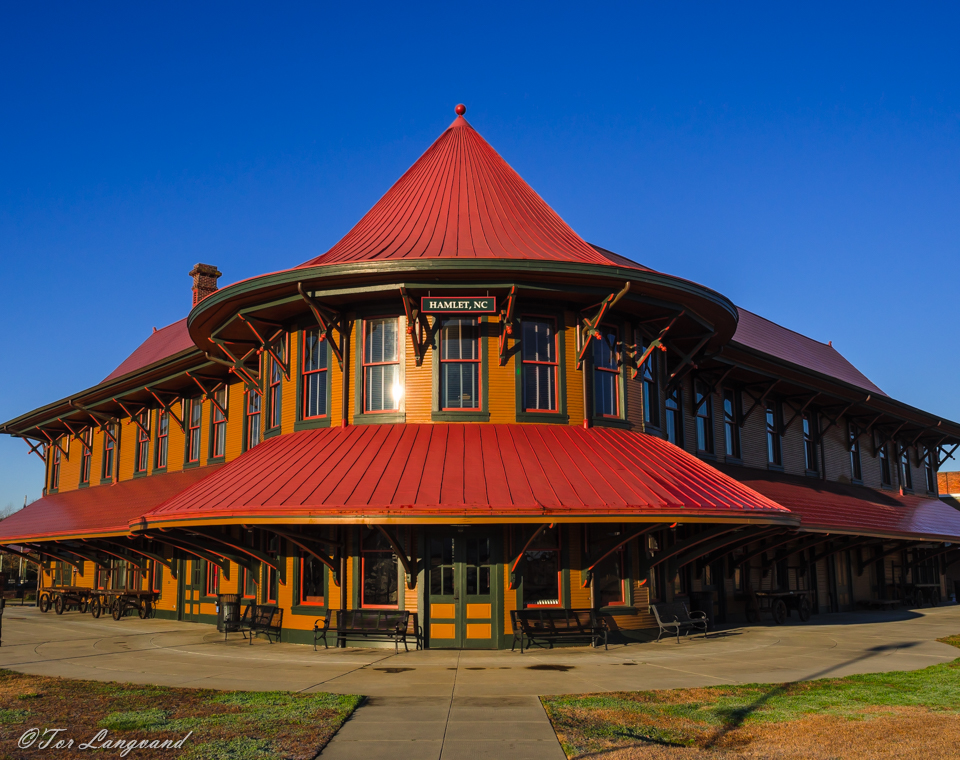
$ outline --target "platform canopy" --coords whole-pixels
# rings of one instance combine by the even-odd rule
[[[223,465],[213,465],[205,467],[154,475],[147,478],[139,478],[112,484],[47,495],[0,521],[0,544],[106,536],[127,536],[130,522],[198,482]]]
[[[800,519],[801,530],[836,533],[884,538],[941,541],[960,541],[960,511],[935,496],[923,496],[805,477],[776,474],[745,467],[721,466],[722,470],[746,486],[786,507]]]
[[[786,509],[667,442],[645,434],[618,430],[552,425],[407,424],[403,425],[369,425],[309,430],[269,439],[147,514],[131,528],[171,527],[188,523],[349,521],[396,522],[565,521],[603,520],[774,523],[797,524],[797,519]]]

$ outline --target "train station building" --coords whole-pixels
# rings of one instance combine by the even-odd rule
[[[326,253],[284,256],[270,273],[220,288],[218,268],[200,263],[193,270],[192,307],[183,320],[155,331],[100,383],[7,421],[0,432],[21,438],[46,463],[44,497],[0,523],[0,549],[39,564],[43,586],[152,591],[158,617],[213,623],[218,593],[281,608],[283,641],[311,642],[314,621],[330,610],[415,610],[427,647],[502,648],[512,644],[511,611],[533,609],[592,609],[616,639],[642,638],[653,625],[650,603],[684,600],[719,624],[743,622],[752,592],[804,592],[813,615],[854,609],[858,604],[935,603],[948,596],[947,570],[960,561],[960,512],[938,495],[938,471],[960,443],[960,425],[890,397],[833,348],[751,313],[710,288],[651,268],[581,239],[469,124],[460,105],[455,120],[355,226]]]

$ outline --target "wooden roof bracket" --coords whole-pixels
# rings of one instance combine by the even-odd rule
[[[592,584],[593,571],[597,565],[630,541],[636,538],[665,526],[665,524],[654,523],[646,526],[630,535],[607,549],[596,561],[583,571],[582,578],[582,588],[586,588]]]
[[[937,469],[939,470],[948,459],[954,459],[953,454],[960,447],[960,443],[954,445],[950,452],[947,452],[944,446],[938,444],[937,449],[941,452],[946,452],[942,458],[938,453],[938,460]]]
[[[286,563],[259,550],[230,540],[224,535],[213,529],[206,529],[193,526],[184,528],[201,539],[207,539],[223,545],[233,550],[235,554],[245,555],[256,561],[261,562],[276,571],[281,584],[286,586]]]
[[[853,539],[819,553],[810,562],[814,564],[822,560],[842,551],[858,547],[876,540],[875,538],[867,537],[863,537]]]
[[[640,560],[640,577],[647,577],[651,570],[663,563],[668,562],[681,555],[696,546],[703,543],[740,529],[743,525],[720,525],[704,529],[696,534],[685,539],[670,547],[655,557],[649,557],[645,554]]]
[[[86,440],[85,435],[90,426],[84,426],[79,429],[79,431],[75,431],[68,423],[61,418],[57,420],[70,432],[73,439],[80,442],[83,448],[87,450],[89,454],[93,452],[91,446]]]
[[[136,412],[130,410],[118,399],[114,397],[113,401],[119,405],[122,410],[126,413],[130,421],[134,423],[140,431],[149,437],[150,433],[149,427],[143,425],[139,420],[139,416],[147,407],[142,407]]]
[[[673,387],[679,384],[685,374],[692,369],[697,370],[698,366],[694,361],[695,356],[716,333],[715,329],[700,336],[700,339],[692,350],[688,354],[683,354],[674,346],[668,344],[668,347],[681,354],[681,360],[674,368],[670,375],[667,387],[668,392]]]
[[[766,403],[767,396],[781,381],[776,379],[766,385],[762,393],[759,397],[755,397],[748,388],[744,388],[744,392],[753,400],[753,403],[747,412],[740,415],[739,423],[739,427],[743,428],[747,420],[755,410]]]
[[[78,562],[61,553],[45,548],[41,549],[35,544],[20,544],[34,551],[41,556],[47,556],[56,561],[61,561],[66,563],[75,568],[80,576],[83,577],[83,562]]]
[[[299,293],[310,309],[320,328],[320,340],[327,340],[338,362],[340,369],[343,370],[343,352],[345,337],[345,321],[342,313],[331,309],[318,302],[305,292],[302,282],[298,282],[297,287]],[[339,339],[335,342],[330,332],[335,328],[339,334]]]
[[[11,434],[25,442],[31,450],[29,451],[37,456],[46,464],[46,458],[45,454],[41,449],[47,445],[41,441],[34,445],[26,436]]]
[[[636,366],[632,373],[632,378],[635,379],[637,375],[654,350],[659,348],[661,351],[666,352],[667,346],[664,341],[665,338],[676,322],[684,315],[686,310],[682,310],[674,315],[670,321],[660,332],[657,337],[648,343],[646,348],[642,355],[635,362]]]
[[[230,580],[229,570],[231,558],[220,552],[212,550],[207,547],[192,541],[160,534],[143,533],[144,535],[153,540],[165,543],[176,549],[217,565],[223,573],[226,579]],[[241,562],[237,562],[240,566],[252,571],[253,567]],[[256,577],[257,573],[251,573]]]
[[[499,339],[499,366],[505,366],[508,360],[509,344],[509,336],[513,335],[515,327],[515,319],[514,315],[516,307],[517,295],[517,290],[516,285],[512,285],[500,312],[501,329]]]
[[[858,578],[870,566],[879,562],[892,555],[919,545],[926,542],[921,541],[907,542],[900,540],[894,548],[883,551],[878,555],[865,559],[861,558],[858,564],[857,571]]]
[[[871,397],[870,393],[861,401],[850,402],[836,417],[832,419],[826,414],[824,414],[830,422],[826,427],[819,431],[819,436],[822,437],[831,428],[839,424],[840,419],[842,419],[852,407],[859,403],[867,403]]]
[[[808,397],[799,409],[795,409],[792,405],[788,403],[794,411],[793,416],[781,426],[781,436],[785,433],[796,419],[804,414],[808,408],[821,394],[819,391]]]
[[[158,394],[158,393],[148,386],[145,386],[145,390],[155,398],[163,411],[167,413],[177,424],[181,431],[185,431],[185,426],[182,417],[184,411],[182,398],[176,396],[173,401],[165,402]],[[178,416],[173,410],[171,405],[176,402],[179,402],[181,407],[181,416]]]
[[[58,440],[51,437],[47,431],[40,427],[36,428],[47,438],[51,445],[58,449],[65,458],[69,461],[69,447],[65,450]]]
[[[796,546],[784,548],[782,547],[777,551],[768,559],[761,560],[761,573],[762,577],[767,577],[774,564],[788,557],[792,554],[799,552],[804,552],[825,542],[830,540],[829,534],[820,534],[802,541]]]
[[[330,570],[333,578],[334,584],[339,587],[341,582],[340,576],[339,557],[331,557],[318,549],[309,545],[312,537],[307,536],[289,531],[281,530],[271,526],[266,526],[264,529],[274,533],[292,543],[300,549],[314,557]]]
[[[601,302],[581,311],[579,315],[578,336],[579,350],[576,363],[576,369],[582,369],[584,359],[593,340],[600,337],[599,327],[607,312],[613,309],[616,305],[630,290],[631,282],[627,281],[622,289],[617,293],[611,293]],[[594,308],[598,309],[592,318],[585,316],[585,312]]]
[[[375,526],[390,544],[394,552],[398,557],[404,569],[408,589],[416,589],[417,575],[416,561],[412,556],[408,557],[399,542],[390,532],[386,527],[378,523]]]
[[[273,334],[267,337],[257,330],[250,318],[239,312],[236,317],[249,328],[260,346],[260,351],[266,351],[281,368],[286,379],[290,381],[290,362],[281,358],[273,348],[273,344],[281,334],[286,332],[283,325],[265,320],[260,318],[254,318],[264,323],[277,328]]]
[[[404,307],[406,319],[406,333],[410,335],[414,347],[416,366],[422,366],[427,347],[429,332],[429,326],[419,308],[412,298],[408,295],[404,286],[400,286],[399,290]]]
[[[146,575],[146,565],[144,560],[124,554],[118,551],[107,549],[97,545],[85,539],[81,539],[84,545],[96,552],[100,552],[113,557],[119,559],[132,565],[144,575]],[[96,562],[102,567],[109,567],[109,565],[89,557],[84,557]]]
[[[757,557],[762,557],[766,552],[777,548],[794,540],[798,535],[796,531],[789,530],[785,533],[771,536],[771,542],[751,552],[745,554],[741,557],[734,558],[728,568],[728,578],[733,578],[736,568],[748,564]]]
[[[517,572],[518,567],[528,548],[533,542],[544,530],[554,528],[555,522],[538,526],[534,532],[526,542],[521,550],[511,564],[509,577],[510,589],[515,590],[517,586],[518,577]]]
[[[218,380],[216,385],[214,385],[212,389],[208,389],[201,381],[199,377],[187,370],[185,373],[187,377],[194,381],[203,393],[203,400],[209,400],[216,409],[225,417],[227,416],[226,410],[216,399],[216,394],[221,388],[225,386],[225,382]]]
[[[43,565],[42,560],[4,545],[0,545],[0,552],[4,552],[20,558],[37,565],[39,567]]]
[[[158,562],[169,570],[173,578],[177,579],[177,565],[168,560],[161,555],[135,546],[123,541],[108,538],[99,540],[104,543],[108,543],[124,549],[128,551],[142,556],[155,562]]]
[[[260,381],[244,363],[251,353],[255,353],[257,349],[252,349],[239,358],[234,355],[227,346],[225,342],[218,339],[212,338],[212,340],[228,358],[229,361],[214,356],[208,352],[204,352],[207,359],[227,367],[243,382],[248,392],[255,392],[262,397],[263,393],[260,387]]]

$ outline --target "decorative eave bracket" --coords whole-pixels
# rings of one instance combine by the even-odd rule
[[[606,315],[629,291],[632,284],[628,281],[618,293],[612,293],[599,303],[580,312],[580,326],[579,337],[580,349],[577,357],[576,368],[581,370],[592,340],[600,337],[599,326]],[[586,311],[596,310],[592,317],[586,315]]]
[[[305,291],[302,283],[297,283],[297,290],[310,309],[320,328],[320,340],[327,340],[338,362],[340,369],[343,370],[343,351],[346,339],[345,318],[341,312],[333,310],[318,302]],[[338,339],[334,341],[332,333],[333,329],[337,331]]]

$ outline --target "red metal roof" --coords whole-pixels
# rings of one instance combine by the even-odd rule
[[[187,319],[185,318],[168,326],[155,331],[109,375],[102,382],[107,382],[141,369],[187,349],[195,347],[187,328]]]
[[[784,506],[800,517],[802,529],[888,537],[954,541],[960,539],[960,511],[934,496],[902,495],[894,492],[797,476],[791,476],[743,467],[721,466],[722,470],[745,485]]]
[[[272,438],[243,454],[209,478],[164,503],[145,517],[148,524],[235,517],[462,517],[466,518],[601,515],[687,516],[793,522],[788,511],[663,440],[636,432],[555,425],[408,424],[404,425],[368,425],[310,430]]]
[[[134,479],[110,485],[98,486],[45,496],[0,522],[0,544],[95,534],[128,533],[130,522],[212,473],[222,464]]]
[[[345,236],[326,253],[300,266],[382,260],[456,258],[527,259],[612,264],[611,260],[585,242],[559,216],[460,115],[453,123]]]
[[[887,395],[830,345],[821,343],[750,312],[738,306],[739,324],[732,340],[755,350],[864,389],[870,393],[886,396]]]

